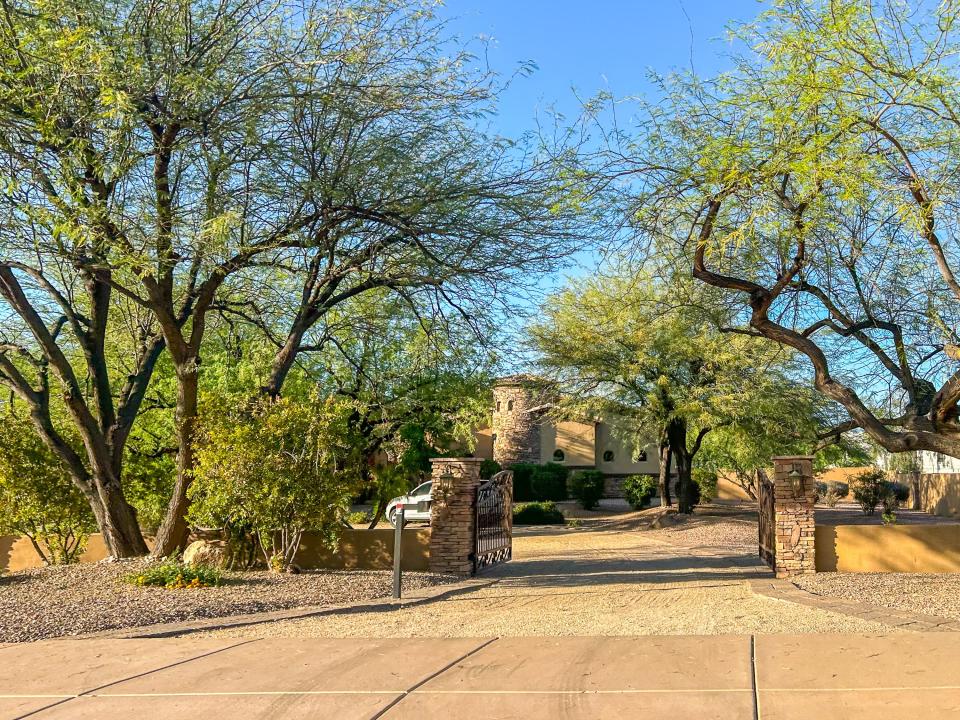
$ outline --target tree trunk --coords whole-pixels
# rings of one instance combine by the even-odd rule
[[[112,556],[120,558],[136,557],[146,555],[149,551],[140,529],[135,509],[126,501],[119,483],[112,478],[105,482],[96,482],[103,507],[103,513],[100,526],[106,546]]]
[[[189,505],[188,492],[194,467],[194,432],[198,411],[198,363],[195,357],[176,367],[178,382],[177,403],[176,407],[178,451],[177,464],[177,476],[171,499],[164,519],[157,533],[153,556],[159,558],[171,555],[181,550],[186,546],[189,530],[185,517]]]
[[[659,453],[660,464],[659,473],[658,486],[662,507],[669,507],[672,503],[670,492],[670,473],[672,461],[672,456],[669,443],[665,434],[660,444]]]
[[[691,460],[691,456],[687,448],[687,426],[685,421],[675,417],[670,423],[667,430],[671,453],[676,465],[678,477],[678,512],[686,514],[692,513],[695,503],[695,492],[693,488]]]

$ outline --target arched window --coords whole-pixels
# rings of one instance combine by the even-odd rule
[[[611,450],[606,450],[603,454],[603,462],[611,462],[614,460],[615,456],[614,452]]]
[[[509,399],[507,407],[508,412],[509,411],[513,411],[514,405],[514,401]]]
[[[565,458],[565,453],[560,449],[556,449],[553,454],[553,460],[556,462],[563,462]]]
[[[647,459],[647,452],[644,450],[640,450],[637,454],[635,458],[635,462],[645,462]]]

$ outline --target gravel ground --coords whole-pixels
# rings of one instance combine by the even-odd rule
[[[814,575],[797,577],[792,581],[800,588],[816,595],[861,601],[867,599],[871,604],[946,618],[960,620],[960,574],[868,573],[818,573]]]
[[[620,522],[567,529],[543,527],[518,530],[514,540],[514,560],[483,574],[496,582],[492,585],[421,605],[385,612],[351,612],[211,632],[216,637],[471,637],[514,636],[712,634],[834,632],[891,633],[886,625],[755,594],[747,580],[770,575],[756,558],[756,523],[734,514],[726,517],[693,517],[659,530],[628,529]]]
[[[21,642],[152,624],[312,606],[347,603],[389,596],[391,592],[392,573],[388,571],[315,571],[292,575],[280,575],[267,572],[225,573],[226,584],[219,587],[177,590],[150,587],[138,588],[122,582],[121,577],[146,565],[146,560],[109,563],[105,562],[21,571],[0,577],[0,642]],[[456,581],[454,576],[408,572],[404,576],[404,586],[408,591]]]

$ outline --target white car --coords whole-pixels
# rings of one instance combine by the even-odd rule
[[[418,486],[407,495],[394,498],[389,502],[386,512],[387,519],[396,528],[397,510],[397,504],[404,503],[404,522],[423,521],[430,522],[431,510],[431,498],[432,482],[428,481]]]

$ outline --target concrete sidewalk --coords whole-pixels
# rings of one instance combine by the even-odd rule
[[[200,638],[56,640],[0,647],[0,718],[79,718],[151,720],[182,717],[298,719],[503,718],[543,719],[643,717],[647,720],[685,718],[748,719],[909,718],[960,718],[960,634],[933,633],[880,636],[830,635],[685,636],[446,639],[268,639],[243,641]]]

